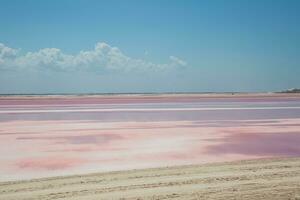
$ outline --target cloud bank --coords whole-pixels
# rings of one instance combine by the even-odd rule
[[[93,49],[88,51],[81,51],[74,55],[63,53],[60,49],[54,48],[47,48],[41,49],[35,52],[28,52],[21,55],[19,50],[8,47],[1,43],[0,44],[0,70],[8,70],[43,71],[47,70],[64,71],[90,71],[95,72],[112,71],[157,71],[181,68],[187,65],[186,62],[174,56],[169,56],[169,63],[157,64],[141,59],[132,58],[124,54],[119,48],[110,46],[109,44],[103,43],[97,43]]]

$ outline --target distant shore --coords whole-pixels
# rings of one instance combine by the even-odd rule
[[[243,101],[299,101],[300,99],[300,93],[150,93],[137,93],[125,94],[120,94],[54,94],[36,94],[18,95],[20,94],[12,95],[0,95],[0,106],[12,105],[29,105],[33,104],[44,105],[66,105],[83,104],[87,105],[96,104],[118,104],[147,103],[192,103],[209,102],[228,101],[232,101],[236,102]]]
[[[178,199],[190,200],[211,199],[276,199],[281,200],[296,199],[300,199],[300,158],[278,158],[274,159],[261,159],[231,162],[197,165],[147,169],[139,170],[121,171],[106,173],[98,173],[81,175],[36,179],[25,181],[18,181],[4,182],[0,183],[0,199],[10,200],[41,199],[67,199],[71,200],[88,199],[150,199]]]
[[[289,97],[294,96],[299,97],[300,93],[277,92],[268,92],[256,93],[236,92],[232,92],[216,93],[210,92],[212,93],[100,93],[88,94],[90,93],[84,94],[0,94],[0,98],[55,98],[65,98],[72,97],[70,98],[93,97],[129,97],[157,97],[155,96],[162,97],[180,97],[184,96],[193,97],[204,97],[202,98],[209,97]]]

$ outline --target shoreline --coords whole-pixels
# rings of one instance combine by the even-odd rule
[[[198,102],[221,101],[221,100],[228,101],[260,101],[260,100],[264,101],[268,100],[272,101],[276,100],[283,101],[287,100],[289,101],[300,100],[300,93],[233,93],[235,94],[227,93],[185,93],[167,94],[161,93],[163,94],[101,94],[89,95],[91,94],[83,95],[16,95],[0,95],[0,105],[9,105],[28,104],[35,103],[48,105],[55,104],[74,104],[78,103],[83,104],[116,104],[120,103],[124,104],[141,103],[177,103],[181,102],[192,103]]]
[[[264,102],[287,101],[292,102],[300,100],[300,93],[245,93],[233,94],[216,93],[212,94],[127,94],[105,95],[76,95],[78,96],[70,95],[41,95],[28,96],[18,95],[0,96],[0,106],[3,107],[7,106],[40,105],[51,106],[60,105],[58,106],[67,105],[110,105],[118,104],[131,105],[143,103],[144,104],[169,103],[199,103],[228,102],[230,101],[235,102],[243,102],[247,101],[252,102]]]
[[[199,93],[195,92],[188,93],[182,92],[176,93],[165,93],[161,92],[163,93],[93,93],[79,94],[81,93],[75,94],[65,94],[61,93],[55,94],[0,94],[0,99],[3,98],[17,97],[22,98],[34,98],[34,97],[38,98],[45,97],[43,98],[50,97],[48,98],[53,97],[53,98],[58,97],[69,97],[73,98],[92,97],[157,97],[179,97],[183,96],[194,97],[260,97],[293,96],[300,96],[300,93],[277,92],[219,92],[202,92]]]
[[[93,172],[76,174],[53,176],[37,178],[24,179],[16,180],[12,180],[0,181],[0,186],[4,184],[11,184],[27,182],[40,181],[45,181],[59,179],[65,179],[72,178],[80,176],[94,176],[109,175],[127,173],[140,172],[149,171],[156,170],[154,171],[161,170],[165,170],[170,169],[170,170],[187,168],[202,167],[216,167],[220,165],[234,165],[244,163],[253,163],[261,161],[265,162],[269,162],[269,161],[273,162],[285,160],[295,160],[299,159],[300,161],[300,156],[285,156],[281,157],[275,157],[255,158],[245,159],[229,161],[217,161],[199,164],[190,164],[178,165],[174,165],[159,167],[153,167],[141,168],[131,169],[117,170],[107,171]]]

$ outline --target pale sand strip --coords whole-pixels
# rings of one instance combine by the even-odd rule
[[[175,167],[125,171],[61,177],[37,179],[28,181],[4,182],[0,184],[0,200],[21,200],[70,199],[74,200],[93,199],[148,199],[152,200],[157,199],[227,199],[300,199],[300,158],[283,158],[279,159],[264,159],[224,163]]]

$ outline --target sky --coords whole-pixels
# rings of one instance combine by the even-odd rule
[[[292,88],[300,88],[300,0],[218,0],[196,1],[188,0],[147,0],[110,1],[90,0],[0,0],[0,94],[17,93],[120,93],[134,92],[229,92],[233,91],[248,92],[261,92],[276,91]]]

